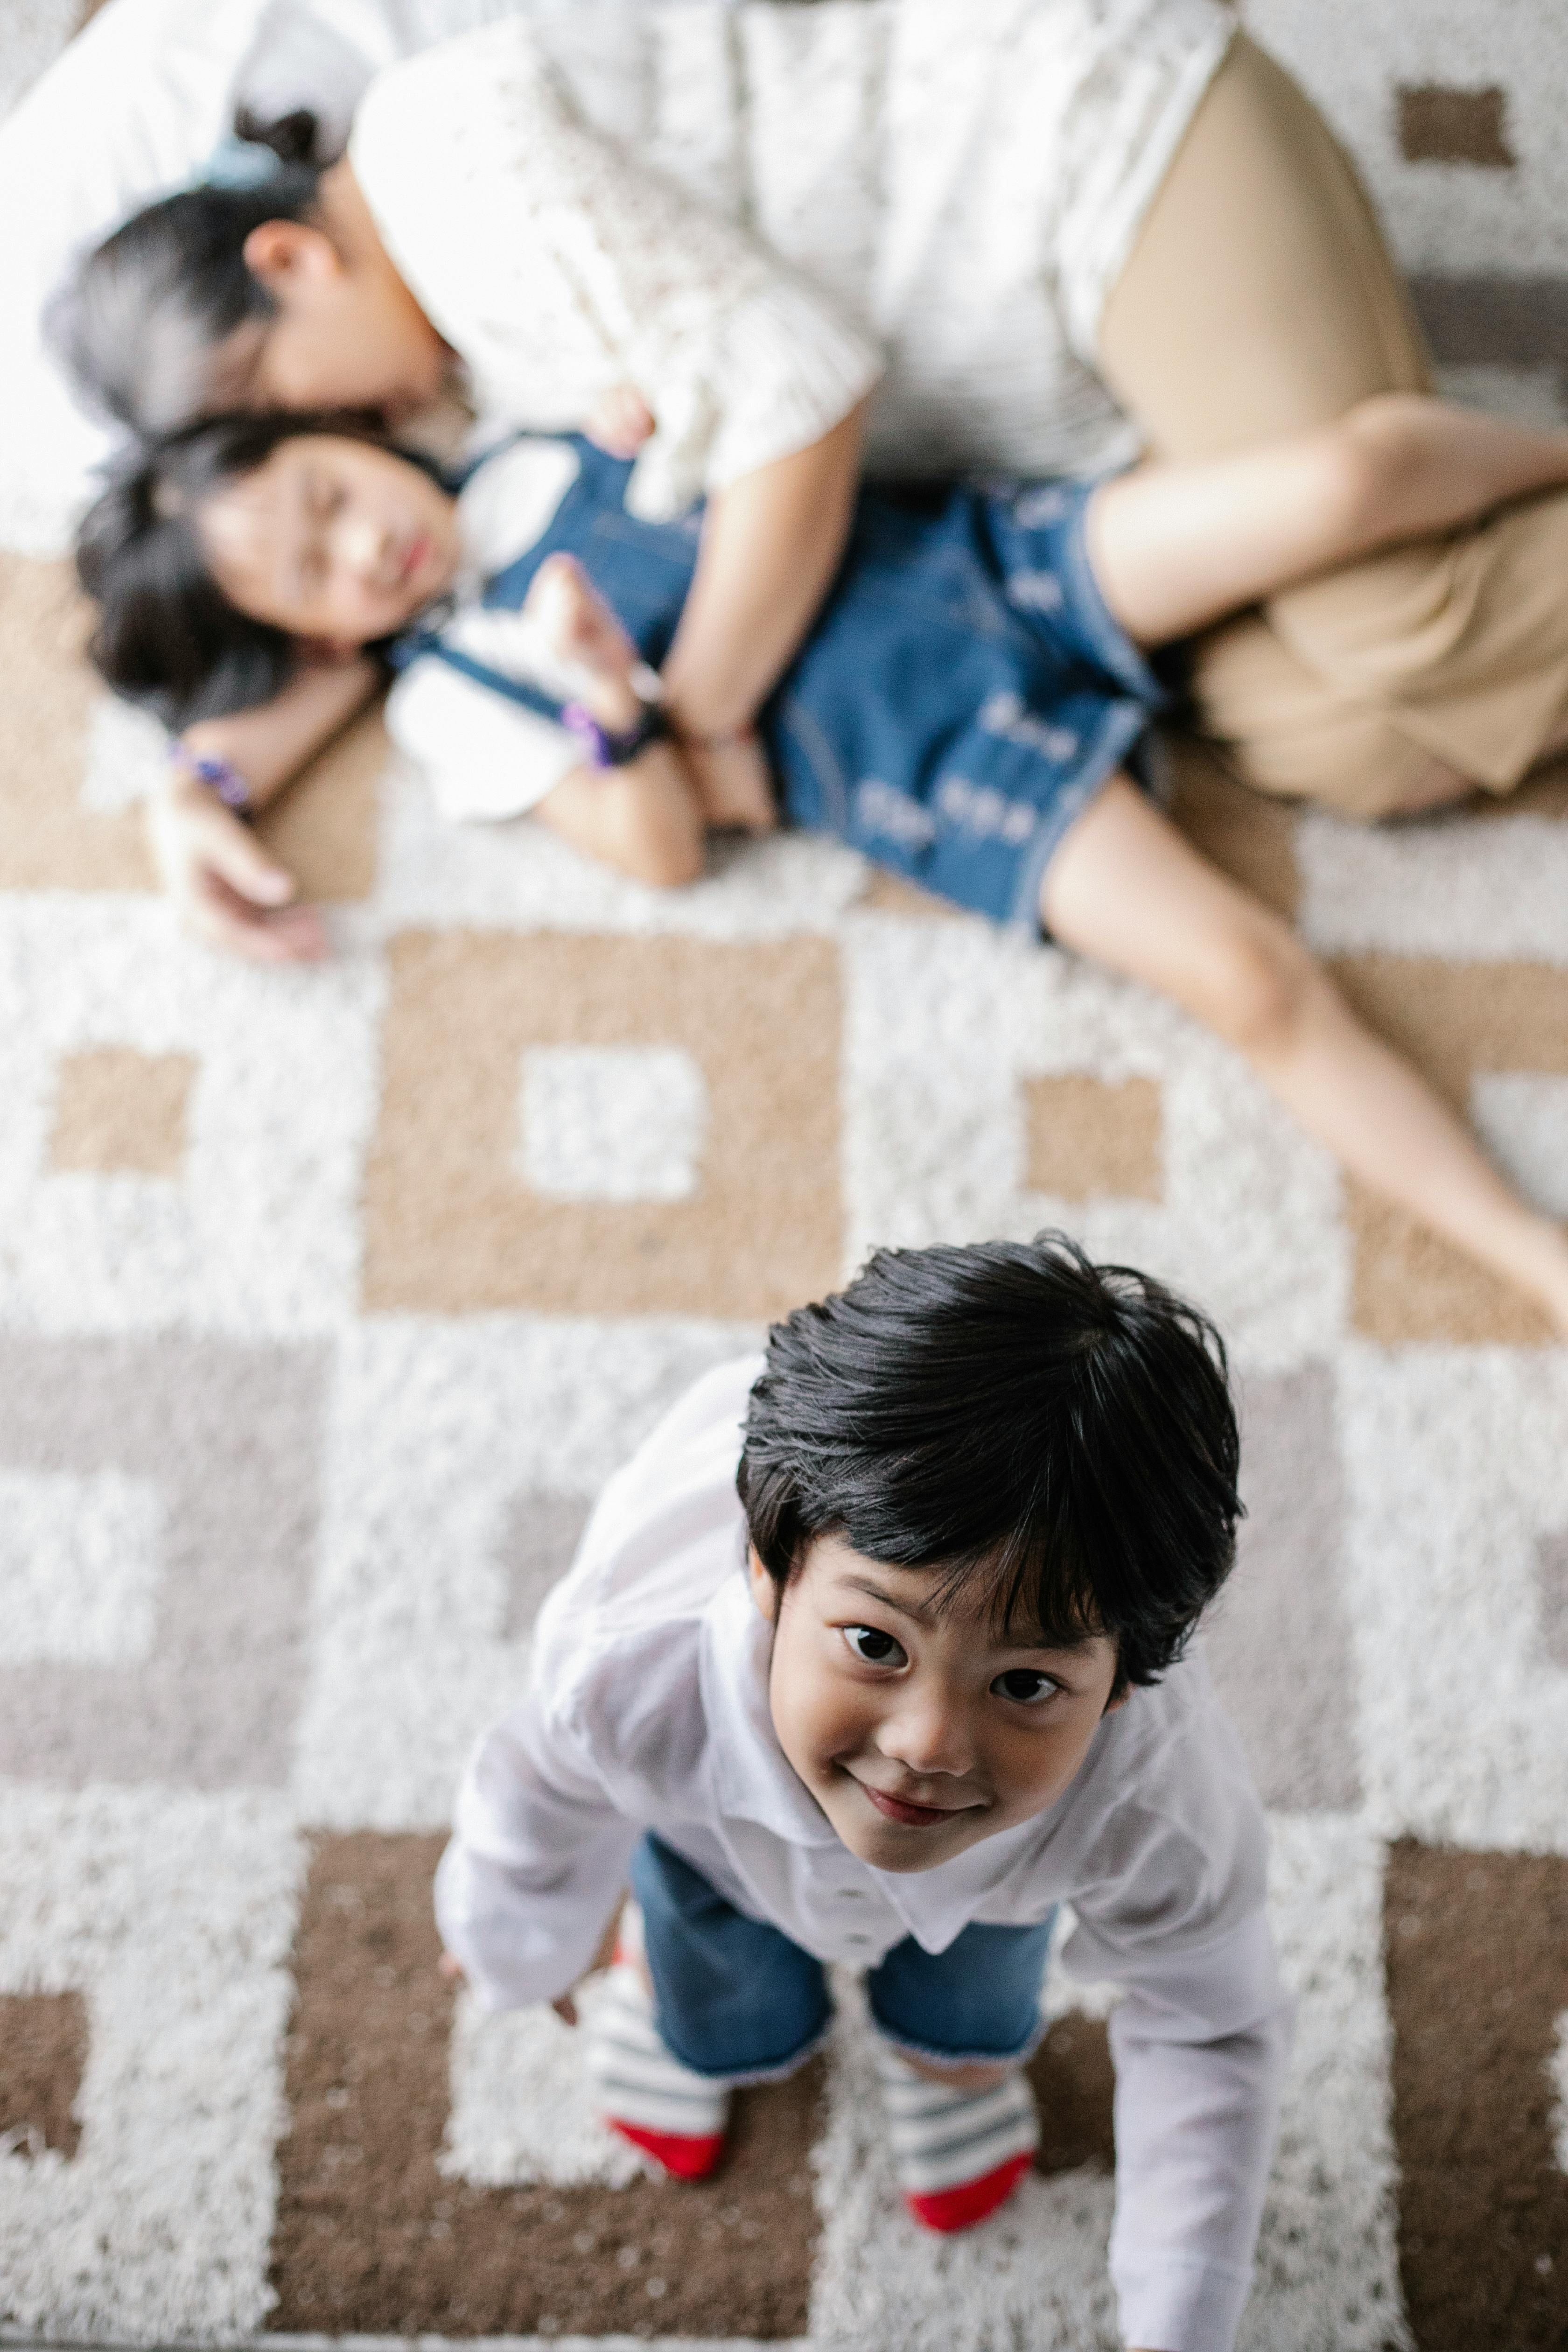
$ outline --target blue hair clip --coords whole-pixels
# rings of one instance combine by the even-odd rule
[[[193,184],[243,192],[261,186],[279,173],[284,166],[273,149],[260,142],[246,140],[232,131],[225,137]]]

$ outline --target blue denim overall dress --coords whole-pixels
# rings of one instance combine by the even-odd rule
[[[870,488],[860,495],[844,562],[815,625],[759,719],[788,820],[837,835],[880,864],[969,908],[1037,929],[1041,877],[1062,836],[1170,700],[1159,677],[1106,609],[1087,559],[1082,529],[1091,484],[1068,482],[1001,488]],[[580,469],[542,536],[484,585],[485,606],[518,610],[547,556],[571,553],[654,668],[671,644],[696,563],[701,513],[658,525],[627,515],[623,499],[632,467],[571,436]],[[391,649],[397,666],[432,655],[545,716],[559,717],[558,701],[446,646],[437,630],[414,630]]]

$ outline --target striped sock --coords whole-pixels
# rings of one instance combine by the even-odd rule
[[[679,2179],[698,2179],[711,2172],[721,2158],[731,2095],[728,2084],[687,2069],[667,2050],[658,2032],[647,1987],[639,1969],[617,1958],[605,1978],[588,2037],[587,2064],[607,2124]]]
[[[1013,2072],[991,2090],[963,2091],[926,2079],[887,2044],[878,2041],[876,2057],[899,2180],[910,2213],[927,2228],[949,2233],[973,2226],[1003,2203],[1030,2166],[1037,2140],[1037,2122],[1032,2096],[1021,2071]]]

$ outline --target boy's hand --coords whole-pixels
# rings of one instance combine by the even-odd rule
[[[586,436],[613,457],[630,460],[654,432],[656,420],[636,387],[628,383],[615,387],[595,400],[583,426]]]
[[[293,903],[297,887],[292,876],[270,856],[249,827],[199,781],[177,772],[169,776],[147,803],[149,841],[160,878],[185,929],[207,944],[265,964],[320,961],[330,951],[325,929],[317,911]]]
[[[438,1973],[445,1981],[456,1987],[465,1982],[465,1973],[459,1961],[449,1952],[443,1952],[438,1964]],[[549,2005],[567,2026],[574,2026],[579,2022],[577,2009],[571,1994],[566,1994],[552,2000]]]

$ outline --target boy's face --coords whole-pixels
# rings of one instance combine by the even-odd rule
[[[356,649],[400,628],[430,599],[449,585],[458,562],[455,504],[422,469],[387,449],[346,436],[310,433],[281,441],[260,467],[204,501],[199,520],[202,542],[218,588],[238,610],[304,639],[319,640],[337,650]]]
[[[1115,1643],[1098,1635],[1068,1651],[1031,1645],[1027,1628],[1001,1631],[978,1596],[960,1595],[940,1616],[931,1607],[933,1575],[867,1559],[836,1536],[818,1537],[782,1599],[753,1551],[750,1565],[753,1599],[775,1629],[769,1685],[772,1718],[785,1757],[846,1845],[871,1866],[891,1872],[924,1871],[1047,1810],[1071,1782],[1108,1708],[1118,1665]]]

